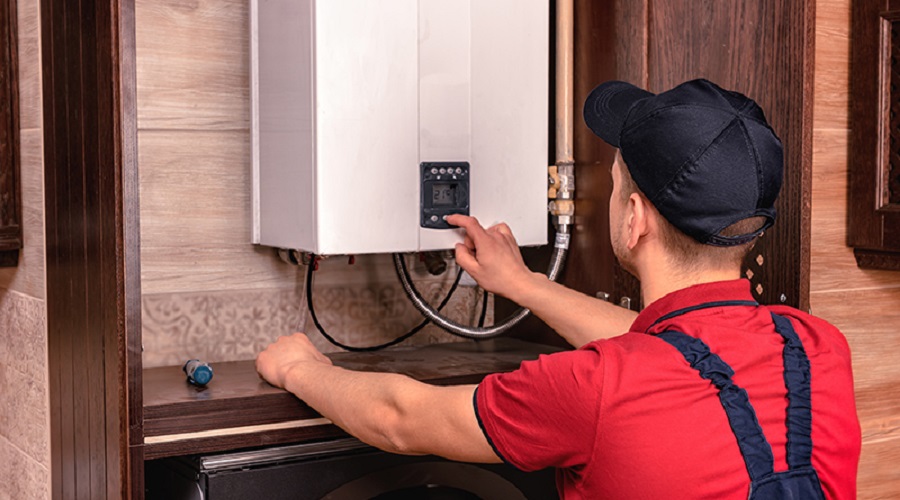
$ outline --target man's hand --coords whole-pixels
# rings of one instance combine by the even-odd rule
[[[536,274],[529,270],[522,257],[521,252],[509,227],[504,222],[485,229],[475,218],[463,215],[455,214],[447,217],[447,222],[460,227],[466,230],[465,243],[456,244],[456,262],[475,279],[481,287],[488,291],[504,296],[514,301],[518,301],[515,295],[535,279]]]
[[[301,333],[296,333],[290,336],[282,336],[258,355],[256,362],[256,368],[262,378],[274,386],[284,389],[287,376],[291,369],[302,363],[323,363],[328,365],[332,364],[331,360],[320,352],[310,341],[306,335]]]

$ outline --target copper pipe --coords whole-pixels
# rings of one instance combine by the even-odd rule
[[[574,0],[558,0],[556,10],[557,35],[556,40],[556,162],[558,166],[574,164],[573,148],[574,120],[573,116],[574,104],[574,87],[573,78],[574,56]]]

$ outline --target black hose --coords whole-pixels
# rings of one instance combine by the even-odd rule
[[[388,342],[379,345],[363,347],[351,346],[339,342],[326,332],[324,328],[318,320],[312,298],[312,278],[315,266],[315,255],[311,255],[311,260],[308,266],[306,281],[306,296],[308,309],[316,327],[323,337],[332,344],[342,349],[352,352],[371,352],[381,350],[400,343],[408,339],[420,331],[432,321],[426,319],[406,333]],[[462,274],[462,269],[460,268],[452,285],[447,294],[438,307],[438,311],[442,310],[446,305],[456,290],[460,281]]]

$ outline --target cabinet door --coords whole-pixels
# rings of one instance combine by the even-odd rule
[[[19,131],[18,118],[16,0],[0,0],[0,267],[17,266],[19,250],[22,246],[22,236],[19,185]]]
[[[776,206],[778,213],[777,222],[760,240],[745,262],[744,275],[751,280],[754,294],[759,302],[773,304],[783,303],[804,309],[809,307],[809,267],[812,130],[812,89],[814,45],[814,2],[810,0],[749,0],[738,2],[724,2],[685,0],[647,0],[646,51],[647,66],[646,81],[649,91],[663,91],[687,80],[703,77],[753,98],[759,103],[784,146],[784,183]],[[640,38],[623,40],[627,44],[640,44]]]
[[[860,267],[900,270],[900,1],[894,0],[853,1],[852,33],[851,118],[853,125],[851,140],[848,244],[854,247],[857,262]]]
[[[576,116],[581,117],[580,107],[594,86],[606,80],[625,80],[656,92],[667,90],[684,81],[703,77],[756,99],[785,146],[785,179],[777,207],[779,220],[762,238],[744,264],[743,274],[750,279],[755,297],[763,303],[783,303],[805,309],[809,307],[809,262],[813,49],[814,2],[807,0],[748,0],[740,2],[725,2],[686,0],[575,0],[575,92]],[[580,118],[575,123],[574,152],[576,163],[576,210],[574,234],[562,281],[568,286],[593,296],[601,295],[616,303],[626,302],[634,310],[641,309],[639,283],[617,264],[609,240],[607,204],[611,190],[609,169],[615,151],[593,135]],[[548,342],[561,342],[537,319],[530,318],[520,330],[523,337]],[[529,255],[532,269],[541,269],[548,255]],[[497,318],[505,317],[512,307],[498,300]]]

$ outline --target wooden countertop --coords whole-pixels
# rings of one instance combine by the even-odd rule
[[[150,459],[182,454],[285,443],[342,435],[341,431],[308,406],[288,392],[273,387],[259,378],[252,361],[213,363],[214,378],[206,388],[200,388],[187,383],[180,366],[144,369],[143,378],[145,458]],[[505,338],[477,342],[473,341],[417,347],[396,348],[372,353],[334,353],[329,355],[336,365],[355,370],[400,373],[428,383],[443,385],[479,382],[487,374],[515,370],[523,360],[536,359],[540,354],[556,352],[558,348]]]

